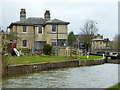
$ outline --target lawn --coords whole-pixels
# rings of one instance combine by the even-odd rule
[[[78,59],[82,60],[86,59],[87,60],[91,59],[91,60],[103,58],[102,56],[94,56],[90,55],[88,59],[87,56],[77,56]],[[72,57],[77,57],[75,55]]]
[[[21,56],[23,57],[10,57],[7,61],[8,65],[21,64],[33,63],[44,62],[58,61],[64,61],[69,60],[73,60],[73,58],[68,56],[23,56],[25,57]],[[82,60],[86,60],[84,59],[89,60],[93,60],[98,59],[103,57],[101,56],[89,56],[89,59],[87,59],[87,56],[78,56],[77,55],[77,59]],[[76,57],[76,56],[72,56],[75,57]]]
[[[67,57],[63,56],[27,56],[23,57],[10,57],[7,62],[8,62],[9,65],[18,64],[32,63],[42,62],[46,62],[57,61],[62,61],[69,60],[73,60],[73,58],[69,57],[65,56]]]

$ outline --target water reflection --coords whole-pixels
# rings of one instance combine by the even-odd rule
[[[3,78],[3,87],[6,88],[106,88],[118,82],[118,65],[116,64],[102,64],[104,65],[90,66],[83,67],[65,68],[59,69],[46,71],[42,71],[38,73],[34,73],[26,75],[18,76]]]

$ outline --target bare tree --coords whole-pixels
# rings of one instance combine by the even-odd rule
[[[120,52],[120,44],[119,46],[120,42],[120,34],[118,35],[119,34],[115,35],[115,36],[111,45],[112,49],[117,50],[119,50]]]
[[[88,48],[86,47],[91,48],[91,41],[94,37],[95,33],[96,35],[98,31],[97,24],[95,21],[91,20],[86,20],[86,21],[82,28],[81,27],[81,32],[83,39],[85,43],[85,47]]]

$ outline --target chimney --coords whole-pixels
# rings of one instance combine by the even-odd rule
[[[100,38],[100,34],[97,34],[97,38]]]
[[[25,9],[21,9],[20,14],[20,20],[26,19],[26,10]]]
[[[102,34],[101,39],[103,39],[103,35]]]
[[[46,10],[45,14],[44,12],[44,17],[46,20],[50,20],[50,14],[49,10]]]

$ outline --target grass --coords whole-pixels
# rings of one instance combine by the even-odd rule
[[[107,89],[108,90],[117,90],[115,89],[120,90],[120,83],[116,85]]]
[[[7,61],[8,65],[24,64],[31,63],[47,62],[56,61],[60,61],[73,60],[73,58],[68,56],[27,56],[23,57],[10,57]],[[73,55],[73,57],[75,57],[76,59],[76,57],[80,60],[88,60],[86,61],[95,60],[103,57],[101,56],[89,56],[89,59],[87,59],[87,56],[77,56]]]
[[[20,64],[31,63],[44,62],[58,61],[72,60],[73,58],[65,56],[28,56],[24,57],[10,57],[7,62],[8,62],[9,65]]]
[[[78,59],[82,60],[86,60],[84,59],[89,60],[91,59],[91,60],[103,58],[102,56],[94,56],[90,55],[88,59],[87,56],[77,56]],[[75,55],[72,57],[76,57]]]

